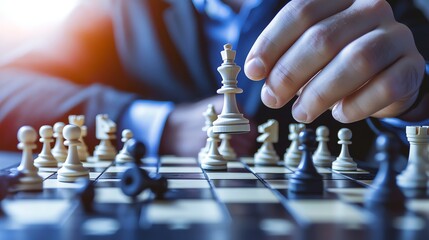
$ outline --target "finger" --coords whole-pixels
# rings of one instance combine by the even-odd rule
[[[375,29],[379,23],[380,14],[375,13],[391,14],[391,11],[381,11],[380,8],[389,8],[388,5],[379,6],[365,1],[357,1],[352,6],[341,12],[323,20],[317,23],[308,29],[287,51],[278,61],[273,68],[266,82],[266,87],[265,91],[275,96],[273,100],[269,100],[270,96],[262,96],[263,101],[270,107],[274,108],[278,108],[283,106],[298,93],[305,83],[337,55],[339,51],[352,41],[369,32]],[[353,31],[350,31],[350,25],[353,25]],[[363,4],[371,6],[362,6]]]
[[[309,83],[303,90],[301,95],[295,103],[293,107],[293,116],[297,121],[306,122],[311,122],[335,103],[347,96],[361,87],[370,79],[401,57],[408,50],[405,46],[409,46],[408,42],[412,41],[412,36],[407,28],[400,24],[396,24],[383,28],[379,28],[372,31],[359,38],[348,45],[316,76]]]
[[[380,117],[392,117],[404,111],[410,107],[416,99],[423,76],[424,65],[424,61],[419,54],[401,58],[390,67],[378,75],[371,81],[360,89],[337,104],[334,108],[332,112],[333,117],[340,122],[347,123],[357,121],[365,118],[369,116]]]
[[[308,28],[321,20],[345,9],[350,6],[353,1],[351,0],[334,1],[330,0],[296,0],[289,3],[279,12],[256,40],[249,53],[245,62],[244,71],[248,78],[255,80],[260,80],[265,78],[280,57]]]

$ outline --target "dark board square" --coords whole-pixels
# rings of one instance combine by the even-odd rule
[[[264,188],[265,186],[260,180],[256,180],[238,179],[213,179],[211,181],[215,187],[220,187],[224,188],[233,187],[250,187],[254,188],[257,187]]]

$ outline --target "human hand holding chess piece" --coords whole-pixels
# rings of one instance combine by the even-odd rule
[[[297,121],[307,123],[311,122],[321,114],[332,107],[332,114],[335,119],[344,123],[358,121],[369,116],[378,117],[394,117],[404,112],[411,107],[416,100],[423,77],[425,64],[423,59],[417,49],[410,29],[395,20],[392,10],[387,1],[377,0],[347,0],[343,1],[321,0],[301,1],[295,0],[286,5],[263,31],[254,44],[247,57],[244,70],[249,79],[258,80],[267,79],[261,93],[261,98],[265,105],[272,108],[281,108],[296,95],[300,94],[292,109],[292,114]]]
[[[202,147],[206,144],[207,133],[201,130],[204,124],[204,118],[202,114],[207,108],[207,104],[213,104],[218,115],[221,111],[223,103],[223,98],[220,94],[215,96],[205,99],[195,103],[183,104],[178,104],[168,118],[164,130],[161,141],[160,154],[164,155],[166,154],[180,156],[197,156]],[[236,135],[232,134],[230,142],[233,148],[238,155],[250,155],[252,152],[256,137],[256,130],[252,129],[251,133]],[[251,127],[255,128],[255,125],[251,123]]]

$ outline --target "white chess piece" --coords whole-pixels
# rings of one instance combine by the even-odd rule
[[[302,153],[299,149],[299,133],[305,129],[305,125],[303,124],[299,124],[291,123],[293,124],[289,124],[289,132],[288,139],[292,142],[284,155],[284,159],[286,166],[293,167],[297,167],[299,164],[301,160]]]
[[[352,137],[352,133],[350,129],[345,128],[341,128],[338,133],[338,137],[339,139],[338,144],[341,144],[341,151],[339,155],[333,163],[332,161],[332,168],[333,170],[342,171],[356,171],[357,169],[357,165],[353,160],[353,159],[350,155],[348,145],[349,145],[353,142],[350,141]]]
[[[213,122],[217,119],[217,115],[213,104],[208,104],[207,110],[204,113],[203,111],[203,115],[205,119],[205,125],[202,129],[206,134],[208,129],[208,128],[213,126]],[[202,161],[209,150],[210,146],[210,142],[208,141],[206,141],[206,145],[201,149],[198,155],[198,158],[200,162]]]
[[[19,141],[18,149],[22,150],[22,155],[21,162],[17,169],[20,174],[23,176],[19,178],[19,182],[16,185],[13,190],[16,191],[41,191],[43,188],[43,179],[38,173],[38,168],[34,164],[34,160],[32,156],[32,150],[36,148],[35,142],[37,138],[36,131],[32,127],[28,126],[24,126],[19,129],[17,136]]]
[[[224,158],[224,159],[228,161],[235,160],[237,159],[237,155],[234,150],[230,144],[230,142],[231,136],[228,134],[220,134],[219,136],[221,140],[221,143],[219,147],[219,152]]]
[[[116,139],[116,124],[111,120],[109,118],[107,114],[98,114],[96,117],[96,138],[100,140],[100,144],[95,147],[94,156],[99,160],[114,160],[116,156],[117,152],[114,146],[112,145],[111,140]]]
[[[208,139],[210,143],[210,147],[208,152],[204,158],[201,163],[201,167],[204,169],[209,170],[223,170],[227,169],[227,162],[219,152],[218,150],[219,136],[213,132],[213,127],[209,127],[207,131]]]
[[[323,167],[331,167],[332,165],[333,157],[330,152],[328,148],[327,142],[329,141],[329,129],[325,126],[319,126],[316,130],[316,134],[317,138],[316,139],[319,143],[317,148],[313,155],[313,161],[316,166]]]
[[[427,170],[428,160],[428,150],[427,152],[429,141],[429,127],[427,126],[420,127],[416,126],[406,126],[406,135],[410,145],[409,155],[407,167],[403,170],[401,174],[397,176],[397,181],[398,185],[402,188],[409,188],[413,189],[422,188],[426,188],[428,180]]]
[[[35,166],[38,167],[57,167],[58,163],[51,151],[51,142],[53,142],[54,141],[53,136],[53,130],[51,126],[47,125],[43,125],[39,130],[40,139],[39,141],[43,143],[42,149],[40,153],[36,159],[34,161]]]
[[[257,138],[257,142],[263,142],[262,146],[258,150],[254,157],[255,161],[255,164],[268,165],[277,165],[280,158],[279,157],[273,146],[273,143],[277,143],[278,141],[279,125],[277,121],[272,118],[263,124],[258,126],[258,132],[262,134]]]
[[[88,148],[85,142],[84,141],[84,137],[88,136],[87,135],[87,127],[84,125],[85,121],[85,116],[83,115],[71,115],[67,118],[69,119],[69,123],[77,126],[81,128],[81,134],[79,139],[80,143],[78,146],[78,152],[80,161],[87,161],[87,159],[89,155]]]
[[[63,129],[65,125],[65,124],[61,122],[58,122],[54,124],[53,128],[54,134],[52,135],[56,138],[55,145],[52,149],[51,151],[53,156],[54,156],[57,161],[62,163],[66,161],[65,160],[67,156],[67,150],[65,146],[64,147]]]
[[[131,130],[127,129],[126,129],[122,131],[122,136],[121,140],[123,143],[123,147],[120,152],[116,155],[115,160],[117,163],[121,163],[134,162],[134,159],[127,150],[128,142],[129,140],[133,138],[133,134]]]
[[[80,178],[89,178],[89,171],[85,168],[83,166],[79,158],[77,147],[79,146],[79,140],[81,133],[81,128],[75,125],[68,125],[64,127],[63,134],[66,140],[64,144],[68,146],[68,153],[67,158],[65,162],[62,167],[58,170],[57,175],[58,181],[63,182],[73,182]]]
[[[222,58],[223,62],[219,68],[218,66],[218,71],[222,77],[222,82],[223,86],[219,89],[217,91],[218,94],[224,94],[224,103],[222,111],[217,120],[213,122],[213,129],[214,133],[218,134],[223,133],[244,133],[250,131],[250,125],[248,120],[239,112],[236,101],[236,94],[242,93],[244,91],[237,87],[237,76],[241,69],[234,61],[235,60],[236,52],[232,48],[231,44],[225,44],[224,49],[221,53]]]

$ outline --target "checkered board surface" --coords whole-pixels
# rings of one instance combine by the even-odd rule
[[[30,239],[63,239],[76,239],[86,237],[101,237],[105,239],[130,239],[142,236],[149,238],[165,239],[169,238],[186,239],[318,239],[322,236],[326,239],[367,239],[374,234],[371,230],[373,215],[363,208],[363,198],[375,175],[362,169],[355,172],[336,172],[326,168],[317,168],[324,178],[325,191],[323,196],[293,196],[287,193],[288,181],[294,170],[283,166],[254,166],[252,158],[242,158],[238,161],[228,162],[228,171],[203,171],[195,158],[182,158],[166,156],[160,158],[151,158],[143,159],[142,168],[152,172],[158,172],[168,179],[169,189],[162,200],[155,199],[153,194],[148,191],[143,192],[134,202],[122,193],[119,187],[120,176],[129,167],[108,162],[86,162],[82,164],[90,170],[90,177],[96,183],[94,208],[95,214],[84,214],[75,195],[79,183],[61,183],[57,181],[56,168],[41,168],[39,174],[44,177],[44,191],[36,193],[19,192],[9,196],[3,202],[3,209],[6,215],[0,219],[1,234],[0,239],[11,239],[18,236]],[[396,217],[395,232],[404,232],[418,236],[428,236],[429,202],[425,196],[408,201],[407,206],[411,214]]]

